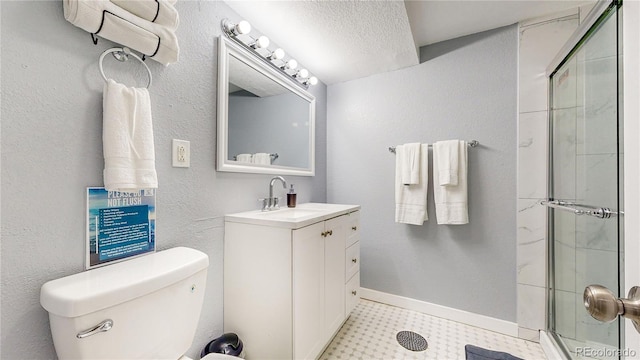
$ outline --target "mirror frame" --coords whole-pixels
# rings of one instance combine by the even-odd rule
[[[220,35],[218,53],[217,138],[217,171],[263,174],[273,174],[307,176],[315,176],[315,134],[316,100],[314,96],[292,82],[293,81],[266,63],[266,59],[259,58],[223,35]],[[289,91],[309,102],[309,168],[303,168],[273,165],[245,164],[229,159],[228,155],[228,104],[229,56],[233,56],[285,88]]]

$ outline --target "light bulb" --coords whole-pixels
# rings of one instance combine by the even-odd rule
[[[302,78],[306,78],[310,75],[309,74],[308,70],[303,68],[299,70],[296,76]]]
[[[223,20],[223,26],[226,32],[230,34],[235,36],[248,33],[251,31],[251,25],[246,21],[241,21],[237,24],[235,24],[227,19]]]
[[[318,79],[314,76],[311,76],[308,80],[309,84],[312,85],[316,85],[318,83]]]
[[[265,36],[260,36],[259,38],[255,40],[255,42],[250,45],[251,47],[255,49],[260,48],[264,48],[268,47],[269,43],[270,43],[269,39]]]
[[[282,67],[281,65],[281,69],[286,70],[290,69],[292,70],[296,68],[297,68],[298,64],[296,60],[294,59],[289,59]]]
[[[234,32],[236,35],[245,34],[249,33],[251,31],[251,27],[250,23],[244,20],[242,20],[235,26],[234,31]]]
[[[269,60],[278,60],[284,58],[285,54],[285,52],[280,48],[279,48],[272,52],[272,53],[269,57],[268,56]]]

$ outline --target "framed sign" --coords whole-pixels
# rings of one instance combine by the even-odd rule
[[[148,189],[132,192],[107,191],[102,187],[88,187],[87,192],[87,231],[85,268],[89,269],[109,264],[132,257],[155,251],[155,189]]]

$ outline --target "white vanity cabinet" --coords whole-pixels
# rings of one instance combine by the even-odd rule
[[[320,204],[303,204],[293,210],[285,209],[274,211],[270,214],[250,212],[258,219],[251,222],[251,216],[239,214],[225,216],[224,273],[224,332],[235,332],[243,342],[247,359],[316,359],[337,332],[357,303],[359,287],[359,271],[354,272],[352,264],[359,266],[359,255],[352,252],[358,250],[359,238],[358,231],[351,229],[359,226],[359,206]]]

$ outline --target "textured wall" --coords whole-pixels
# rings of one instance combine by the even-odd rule
[[[98,71],[98,55],[114,44],[102,39],[94,47],[89,34],[64,21],[61,1],[3,2],[1,6],[2,150],[2,236],[1,255],[2,285],[0,358],[5,359],[55,359],[46,311],[39,304],[40,286],[49,280],[83,271],[85,240],[85,187],[102,185],[101,103],[103,82]],[[257,209],[257,198],[264,197],[268,189],[269,175],[221,173],[215,171],[217,40],[221,18],[240,18],[221,1],[189,1],[176,4],[182,20],[177,33],[181,49],[180,61],[166,68],[151,60],[146,61],[153,73],[154,83],[150,91],[153,111],[159,189],[157,197],[157,241],[159,250],[182,245],[206,252],[210,258],[207,293],[197,336],[188,355],[194,357],[208,340],[222,332],[222,278],[223,217],[225,213]],[[300,202],[326,201],[326,86],[318,85],[312,91],[318,100],[316,177],[286,177],[296,185]],[[104,65],[106,73],[123,82],[145,84],[146,76],[133,61],[121,64],[107,58]],[[191,167],[187,169],[170,167],[171,138],[191,140]]]
[[[421,49],[422,64],[413,67],[329,86],[328,93],[328,166],[327,187],[329,202],[362,204],[361,278],[363,287],[516,322],[516,169],[517,63],[518,35],[515,25],[440,43]],[[469,151],[469,190],[470,224],[461,226],[436,225],[432,188],[429,192],[429,220],[422,227],[394,223],[394,157],[386,147],[409,142],[430,142],[455,138],[467,140],[476,139],[483,145]]]

